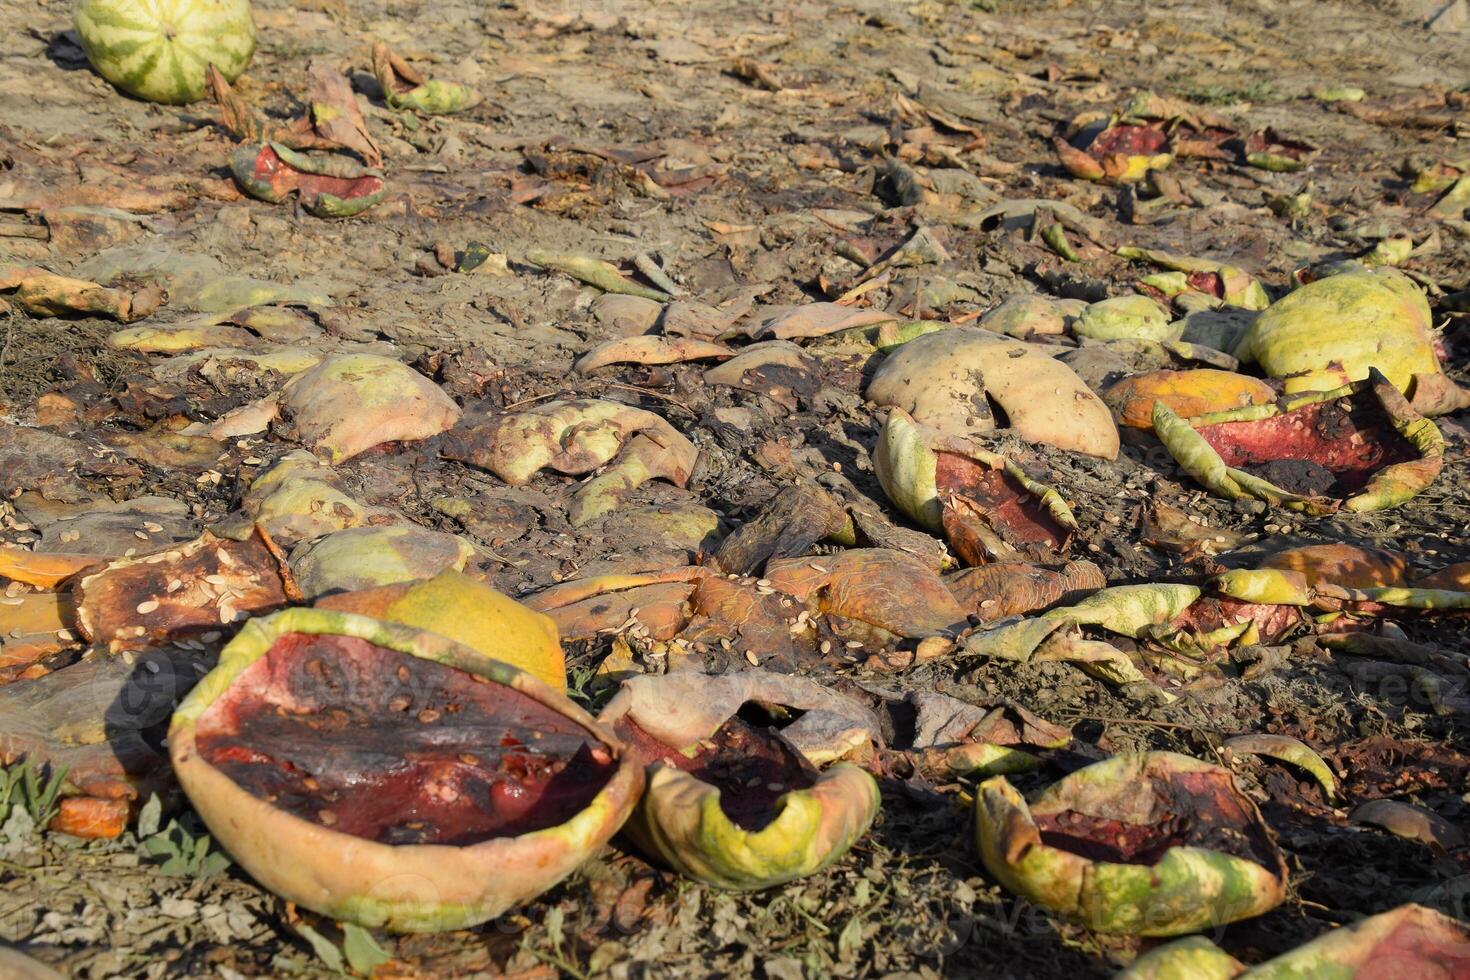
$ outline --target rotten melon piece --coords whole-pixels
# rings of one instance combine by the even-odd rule
[[[803,603],[811,614],[825,617],[836,634],[847,639],[886,644],[899,640],[956,634],[967,626],[966,614],[935,571],[914,555],[884,548],[854,548],[827,555],[772,560],[766,564],[766,579],[772,588]]]
[[[1183,334],[1183,325],[1171,322],[1168,312],[1149,296],[1138,294],[1129,294],[1099,301],[1088,305],[1073,322],[1071,329],[1074,335],[1083,339],[1099,341],[1136,340],[1177,341]]]
[[[627,830],[643,850],[682,873],[717,888],[760,890],[818,872],[840,858],[871,825],[881,801],[873,776],[852,762],[838,761],[822,771],[816,767],[835,760],[869,755],[878,736],[877,720],[863,705],[803,678],[754,670],[718,676],[683,673],[630,678],[600,716],[648,766],[648,788]]]
[[[1116,459],[1120,439],[1109,409],[1069,366],[1052,356],[1062,348],[1015,341],[980,328],[956,327],[929,333],[903,344],[879,366],[866,390],[866,397],[877,405],[901,408],[922,425],[931,426],[951,437],[977,435],[1007,427],[1024,440],[1108,459]]]
[[[1328,583],[1346,588],[1361,589],[1380,587],[1407,587],[1409,583],[1409,566],[1404,554],[1343,543],[1323,543],[1284,549],[1271,555],[1260,564],[1261,568],[1277,569],[1301,573],[1310,586]],[[1420,581],[1419,588],[1442,588],[1437,585],[1426,585]]]
[[[425,77],[385,44],[379,42],[374,44],[372,51],[373,72],[380,84],[385,102],[392,108],[411,109],[430,114],[450,114],[479,104],[483,97],[477,91],[463,84]]]
[[[1114,121],[1080,147],[1059,138],[1052,141],[1062,164],[1072,176],[1085,180],[1100,180],[1117,183],[1130,183],[1142,180],[1149,171],[1168,167],[1174,158],[1169,149],[1170,139],[1160,126],[1141,124],[1141,120]]]
[[[1157,947],[1140,956],[1125,969],[1114,976],[1113,980],[1230,980],[1241,975],[1246,969],[1244,965],[1203,936],[1188,936]]]
[[[1276,400],[1276,391],[1262,380],[1229,371],[1202,368],[1182,371],[1172,370],[1151,371],[1127,377],[1106,389],[1102,396],[1120,426],[1151,429],[1153,406],[1161,401],[1177,414],[1192,417],[1212,412],[1270,403]]]
[[[874,454],[874,468],[885,493],[901,511],[927,530],[943,533],[956,554],[969,565],[1006,560],[1045,560],[1064,550],[1077,524],[1066,503],[1055,490],[1032,479],[1016,464],[961,437],[947,435],[918,423],[902,409],[893,409],[885,423]]]
[[[145,640],[165,641],[187,635],[217,631],[251,615],[272,611],[302,598],[282,552],[258,526],[246,540],[236,541],[220,538],[207,531],[196,540],[139,557],[116,559],[73,581],[72,593],[76,606],[76,621],[82,635],[92,642],[118,645]]]
[[[298,545],[292,552],[291,561],[302,595],[314,599],[325,595],[380,587],[429,578],[447,569],[462,570],[474,553],[474,547],[464,537],[410,525],[391,525],[379,527],[358,527],[336,532],[309,544]]]
[[[1115,253],[1124,258],[1148,262],[1170,270],[1176,278],[1145,277],[1143,283],[1163,281],[1177,283],[1180,292],[1208,297],[1212,305],[1232,306],[1251,311],[1263,310],[1270,305],[1269,296],[1257,280],[1240,268],[1208,259],[1182,255],[1160,250],[1125,246],[1117,249]]]
[[[982,316],[978,322],[981,328],[1021,340],[1040,335],[1053,336],[1064,334],[1068,326],[1086,305],[1083,301],[1056,298],[1037,294],[1013,294]]]
[[[138,651],[130,661],[98,652],[52,672],[17,683],[0,685],[0,765],[11,765],[21,760],[63,775],[59,814],[50,822],[51,829],[81,837],[114,837],[122,833],[132,813],[154,793],[167,797],[173,790],[168,761],[160,745],[169,716],[203,671],[204,655],[173,647]]]
[[[240,503],[240,512],[218,528],[222,535],[232,538],[248,534],[253,524],[258,524],[278,543],[285,546],[312,541],[335,532],[371,523],[378,524],[394,519],[390,512],[362,504],[346,493],[336,472],[309,451],[295,450],[284,455],[252,482]]]
[[[102,555],[66,553],[50,553],[30,551],[8,545],[0,546],[0,577],[45,589],[52,589],[60,587],[75,575],[106,560]]]
[[[1308,392],[1273,403],[1182,419],[1161,400],[1153,408],[1154,431],[1181,466],[1209,490],[1232,499],[1254,498],[1318,516],[1339,510],[1370,511],[1393,507],[1411,498],[1433,482],[1443,466],[1444,440],[1434,424],[1418,415],[1383,375],[1373,368],[1367,378],[1328,392]]]
[[[292,379],[282,388],[281,405],[309,449],[336,465],[386,442],[408,442],[430,438],[451,428],[460,418],[460,407],[434,383],[404,363],[385,356],[360,353],[333,354]]]
[[[1345,612],[1357,617],[1397,618],[1402,616],[1461,615],[1470,610],[1470,592],[1419,587],[1377,586],[1360,588],[1343,586],[1329,581],[1316,581],[1313,585],[1305,574],[1284,569],[1263,567],[1256,569],[1233,569],[1214,576],[1209,580],[1210,587],[1220,596],[1250,604],[1310,607],[1318,612]]]
[[[604,631],[616,632],[631,620],[640,624],[654,640],[670,640],[688,624],[689,602],[698,582],[713,573],[701,566],[686,566],[658,572],[616,573],[566,581],[548,587],[526,598],[526,607],[551,617],[561,638],[567,641],[592,639]]]
[[[1070,774],[1028,803],[1002,775],[982,783],[976,796],[977,842],[986,867],[1007,889],[1038,905],[1097,932],[1150,936],[1180,935],[1258,915],[1282,903],[1289,871],[1269,829],[1252,801],[1238,790],[1229,770],[1172,752],[1147,752],[1115,756]]]
[[[1255,361],[1268,376],[1283,379],[1287,393],[1334,388],[1346,382],[1365,379],[1375,367],[1399,390],[1408,391],[1417,375],[1440,375],[1441,369],[1434,347],[1431,312],[1423,292],[1409,277],[1395,270],[1383,269],[1331,275],[1300,287],[1267,308],[1244,333],[1233,354],[1243,362]]]
[[[439,633],[529,673],[559,691],[566,691],[566,673],[555,621],[450,567],[432,578],[331,595],[317,601],[316,608],[351,612]]]
[[[311,156],[293,150],[278,141],[262,144],[247,144],[236,150],[230,157],[231,171],[241,189],[251,196],[270,203],[281,203],[294,194],[298,196],[304,210],[317,217],[345,217],[357,214],[379,203],[386,194],[386,185],[380,170],[361,166],[346,156]]]
[[[178,780],[210,830],[240,865],[266,887],[289,900],[335,919],[398,932],[454,930],[480,923],[536,896],[569,874],[622,826],[643,787],[642,769],[608,730],[556,691],[522,671],[438,635],[349,613],[293,608],[249,623],[221,654],[220,662],[175,712],[169,731],[170,752]]]
[[[1041,753],[1065,747],[1070,741],[1070,730],[1050,723],[1013,702],[1003,701],[977,706],[943,694],[910,691],[905,703],[913,713],[913,740],[909,752],[917,770],[933,779],[948,780],[958,777],[979,778],[1030,771],[1042,765]]]
[[[965,612],[983,622],[993,622],[1013,616],[1035,613],[1058,605],[1076,601],[1107,586],[1101,567],[1089,561],[1070,561],[1052,566],[1023,562],[1006,562],[968,568],[945,575],[945,584]]]
[[[1302,977],[1345,978],[1399,977],[1427,978],[1432,977],[1457,978],[1470,975],[1470,929],[1463,923],[1421,905],[1408,904],[1329,931],[1302,946],[1249,970],[1244,976],[1256,980],[1291,980]]]
[[[490,471],[512,486],[526,484],[545,466],[568,475],[581,475],[619,459],[587,482],[574,494],[568,517],[574,526],[584,525],[622,506],[633,490],[653,479],[664,479],[682,488],[688,483],[698,457],[698,448],[671,424],[656,413],[598,398],[548,402],[521,412],[510,413],[487,420],[470,420],[445,437],[443,456]]]

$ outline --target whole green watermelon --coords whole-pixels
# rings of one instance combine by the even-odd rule
[[[88,58],[98,73],[123,91],[150,101],[172,104],[190,103],[204,97],[206,90],[206,68],[211,62],[227,80],[233,81],[249,62],[255,47],[255,32],[249,0],[79,0],[75,12],[75,25]]]

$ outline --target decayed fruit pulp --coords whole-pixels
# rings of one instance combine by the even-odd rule
[[[346,201],[368,196],[382,190],[384,183],[381,178],[374,176],[342,177],[325,174],[314,174],[295,169],[282,160],[272,147],[266,145],[256,159],[253,177],[258,181],[269,183],[277,195],[282,197],[297,189],[316,194],[328,194]]]
[[[775,730],[754,724],[738,715],[725,722],[710,738],[701,741],[693,755],[686,755],[658,740],[628,718],[620,722],[620,730],[630,743],[630,749],[650,764],[660,760],[720,789],[720,806],[728,820],[746,831],[760,831],[780,814],[779,800],[785,793],[809,788],[816,782],[816,770]]]
[[[985,466],[967,457],[940,451],[937,456],[936,484],[944,504],[943,519],[946,537],[962,559],[971,566],[1001,557],[998,553],[1015,549],[1036,558],[1046,557],[1061,547],[1068,537],[1067,530],[1050,515],[1038,497],[1030,493],[1016,477],[1006,471]]]
[[[517,690],[447,666],[347,636],[287,634],[237,678],[233,686],[201,716],[196,733],[201,756],[251,794],[297,816],[335,830],[382,843],[467,845],[495,837],[514,836],[559,825],[587,807],[617,769],[611,751],[587,729]]]
[[[1182,846],[1200,847],[1245,858],[1268,868],[1275,868],[1274,848],[1263,827],[1244,806],[1227,773],[1206,771],[1175,773],[1168,781],[1154,780],[1124,792],[1151,793],[1154,799],[1139,809],[1137,800],[1118,801],[1123,804],[1115,808],[1109,800],[1095,800],[1085,804],[1088,813],[1070,808],[1044,813],[1032,811],[1044,844],[1091,859],[1115,863],[1152,865],[1170,848]]]
[[[1362,489],[1375,472],[1387,466],[1416,459],[1415,449],[1395,428],[1377,401],[1364,399],[1338,400],[1314,403],[1281,415],[1256,421],[1227,422],[1200,428],[1200,433],[1228,465],[1249,471],[1294,494],[1346,497]]]

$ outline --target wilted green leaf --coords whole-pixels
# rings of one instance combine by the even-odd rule
[[[343,928],[344,939],[342,948],[348,964],[354,972],[367,976],[371,975],[376,967],[391,960],[392,956],[384,950],[367,930],[353,923],[344,923]]]
[[[159,829],[162,809],[161,799],[154,793],[139,811],[136,829],[136,836],[141,840],[151,837],[157,833]]]

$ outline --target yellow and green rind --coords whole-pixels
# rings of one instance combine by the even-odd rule
[[[1137,959],[1128,967],[1114,976],[1113,980],[1232,980],[1246,969],[1241,963],[1203,936],[1190,936],[1176,940],[1152,950]]]
[[[896,408],[891,410],[882,430],[873,455],[875,472],[886,495],[905,514],[925,529],[939,534],[943,529],[943,506],[938,496],[936,450],[962,455],[991,468],[1002,469],[1037,500],[1053,521],[1070,531],[1078,528],[1075,517],[1061,494],[1053,488],[1033,479],[1012,461],[974,446],[965,440],[942,437],[918,425],[908,413]]]
[[[350,179],[375,177],[382,181],[382,172],[375,168],[364,167],[345,157],[308,156],[277,142],[268,144],[282,162],[293,169],[307,173]],[[263,144],[245,144],[231,153],[229,160],[230,169],[240,187],[251,196],[270,203],[282,203],[289,195],[279,194],[269,180],[260,180],[255,177],[256,163],[264,148]],[[383,183],[375,193],[345,199],[324,191],[302,196],[302,208],[316,217],[347,217],[363,212],[380,202],[387,193],[387,183]]]
[[[450,114],[479,103],[481,97],[475,90],[460,84],[431,78],[423,84],[406,92],[396,92],[390,87],[385,88],[385,100],[391,108],[410,109],[430,114]]]
[[[1110,783],[1136,780],[1150,761],[1162,760],[1175,770],[1187,771],[1218,768],[1172,752],[1118,755],[1072,774],[1039,795],[1030,806],[1002,775],[983,782],[976,793],[976,837],[982,860],[991,874],[1013,893],[1096,932],[1149,936],[1180,935],[1258,915],[1279,905],[1285,894],[1285,866],[1273,869],[1224,852],[1190,846],[1171,847],[1153,864],[1126,864],[1091,859],[1043,843],[1032,813],[1066,808],[1071,795],[1095,794]]]
[[[1072,606],[1060,607],[1006,626],[972,633],[965,643],[965,651],[971,655],[1026,662],[1053,633],[1066,628],[1088,624],[1122,636],[1138,639],[1151,627],[1167,624],[1183,613],[1202,594],[1199,588],[1190,584],[1153,583],[1117,586],[1101,589]]]
[[[738,827],[721,810],[720,789],[672,766],[657,764],[651,768],[647,790],[625,829],[638,845],[682,874],[715,887],[732,890],[760,890],[816,873],[836,861],[867,831],[877,814],[881,799],[877,784],[870,774],[853,763],[840,762],[825,770],[811,787],[786,793],[778,802],[778,817],[757,832]]]
[[[1284,379],[1287,394],[1333,387],[1368,377],[1370,369],[1376,368],[1400,391],[1408,390],[1414,374],[1438,374],[1441,370],[1431,335],[1432,316],[1424,294],[1408,276],[1389,268],[1335,274],[1302,286],[1265,309],[1244,334],[1234,353],[1243,362],[1256,361],[1268,376]]]

